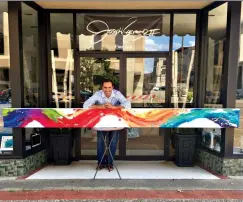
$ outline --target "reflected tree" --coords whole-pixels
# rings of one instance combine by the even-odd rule
[[[84,91],[89,91],[87,92],[93,93],[100,88],[103,79],[107,79],[111,80],[114,84],[115,88],[119,88],[119,74],[116,74],[115,70],[111,69],[110,67],[111,63],[109,59],[101,58],[96,59],[96,58],[81,57],[80,60],[80,89]]]
[[[84,91],[87,91],[92,92],[93,90],[93,70],[96,64],[94,59],[93,58],[81,57],[80,60],[80,89]]]

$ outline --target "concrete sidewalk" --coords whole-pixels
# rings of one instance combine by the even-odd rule
[[[243,179],[232,179],[210,180],[108,180],[104,179],[94,180],[15,180],[15,178],[0,178],[0,191],[4,191],[33,190],[120,190],[124,189],[129,190],[140,190],[138,189],[147,190],[243,190]]]

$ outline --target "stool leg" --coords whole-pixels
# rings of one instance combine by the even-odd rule
[[[106,133],[104,138],[103,134],[102,137],[105,145],[105,149],[102,157],[100,162],[98,166],[99,167],[103,161],[103,160],[108,149],[107,142],[106,144],[106,139],[108,139],[108,135]],[[97,168],[94,176],[93,178],[94,180],[97,174],[98,170]]]
[[[114,137],[114,135],[113,135],[108,146],[109,153],[111,157],[116,170],[119,176],[119,177],[121,181],[121,177],[119,172],[115,163],[115,161],[112,154],[110,149],[111,143]]]

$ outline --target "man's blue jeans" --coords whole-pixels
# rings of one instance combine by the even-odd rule
[[[109,140],[108,143],[109,145],[110,143],[110,149],[113,159],[114,159],[116,151],[117,143],[119,139],[119,131],[97,131],[97,153],[98,163],[99,165],[101,161],[104,154],[105,148],[104,139],[106,134],[108,134],[107,136]],[[110,153],[108,150],[107,155],[106,157],[105,155],[101,164],[102,165],[113,165],[113,161],[110,155]],[[111,138],[112,139],[112,143],[111,140]],[[113,137],[113,140],[112,138]]]

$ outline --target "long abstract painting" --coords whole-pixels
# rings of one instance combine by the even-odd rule
[[[93,109],[71,108],[5,108],[3,111],[3,115],[4,127],[17,128],[39,128],[43,127],[48,128],[86,128],[103,129],[128,128],[132,127],[136,128],[143,127],[179,128],[225,128],[229,127],[234,128],[239,127],[240,109],[235,109],[223,108],[219,109],[207,108],[182,109],[178,108],[166,108],[162,109],[154,108],[146,109],[142,108],[128,109]]]

